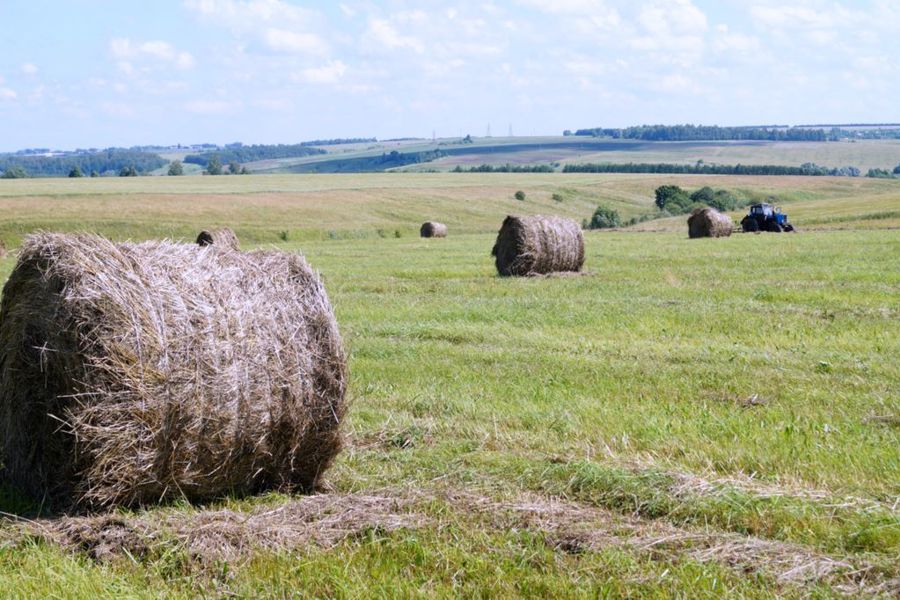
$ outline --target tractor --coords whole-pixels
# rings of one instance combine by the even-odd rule
[[[794,227],[788,221],[787,215],[781,213],[780,209],[766,203],[752,205],[747,216],[741,220],[741,227],[744,232],[758,232],[762,231],[775,232],[791,232],[795,231]]]

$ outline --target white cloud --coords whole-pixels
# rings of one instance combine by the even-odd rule
[[[26,75],[33,75],[37,74],[39,70],[37,66],[32,63],[25,63],[20,66],[21,72]]]
[[[341,80],[347,71],[347,66],[339,60],[329,62],[323,66],[306,69],[300,72],[296,78],[299,81],[316,84],[334,84]]]
[[[643,7],[639,13],[638,20],[645,29],[655,35],[692,34],[705,32],[709,26],[706,15],[689,0],[662,0]]]
[[[195,60],[189,52],[179,51],[168,42],[156,40],[138,43],[126,38],[115,38],[110,41],[110,52],[121,70],[126,73],[132,73],[134,69],[132,62],[137,61],[153,61],[171,64],[180,69],[189,69],[194,66]]]
[[[328,44],[320,34],[324,24],[321,15],[316,11],[291,4],[282,0],[185,0],[184,4],[187,9],[208,21],[228,27],[237,35],[255,38],[268,48],[277,52],[322,54],[327,52]]]
[[[0,100],[15,100],[17,97],[17,93],[13,90],[9,88],[0,87]]]
[[[401,35],[389,20],[376,18],[369,21],[368,32],[371,37],[376,43],[388,48],[397,49],[401,49],[408,48],[419,54],[423,53],[425,49],[424,43],[416,37]]]
[[[715,51],[721,53],[736,53],[743,54],[756,53],[761,49],[762,45],[758,37],[735,32],[731,32],[728,26],[723,24],[716,27],[712,45]]]
[[[264,40],[267,46],[276,51],[292,53],[318,53],[323,51],[325,47],[323,40],[314,34],[298,32],[275,28],[269,28],[264,35]]]

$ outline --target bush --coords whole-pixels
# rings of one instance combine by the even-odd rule
[[[620,217],[617,211],[603,206],[598,206],[587,226],[588,229],[598,229],[619,227],[621,223]]]
[[[661,210],[665,210],[673,214],[681,214],[688,211],[688,207],[692,204],[692,200],[686,191],[678,186],[670,185],[665,185],[655,189],[655,204]]]
[[[870,169],[867,173],[866,177],[873,178],[883,178],[888,179],[893,177],[892,173],[885,169]]]
[[[524,192],[520,190],[515,192],[514,196],[516,200],[523,201],[525,200],[526,196],[525,192]]]
[[[562,202],[565,200],[564,199],[562,195],[558,193],[553,193],[551,197],[554,201],[558,202]]]
[[[10,179],[27,178],[28,175],[24,168],[20,166],[14,166],[6,169],[0,177],[4,179]]]

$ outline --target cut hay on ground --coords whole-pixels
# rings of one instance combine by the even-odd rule
[[[576,272],[581,270],[584,262],[584,240],[580,226],[572,220],[554,216],[508,216],[503,223],[491,254],[496,257],[496,268],[501,276],[525,276],[558,272]]]
[[[711,207],[698,208],[693,210],[687,221],[689,230],[689,238],[716,237],[727,237],[731,235],[734,226],[731,218]]]
[[[435,237],[436,238],[443,238],[447,236],[448,229],[446,225],[438,222],[428,221],[423,224],[420,229],[420,237],[427,238]]]
[[[212,245],[221,248],[227,248],[235,250],[240,250],[239,239],[233,230],[226,227],[201,231],[196,240],[196,243],[201,246],[205,246]]]
[[[340,424],[345,411],[346,363],[333,311],[321,282],[300,255],[272,251],[241,253],[167,242],[116,244],[97,236],[44,234],[27,237],[0,302],[0,425],[2,429],[3,479],[36,498],[47,497],[84,506],[133,505],[177,497],[197,499],[269,489],[313,490],[341,447]]]

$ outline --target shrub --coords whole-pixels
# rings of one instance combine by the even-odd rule
[[[678,186],[670,185],[665,185],[655,189],[655,202],[657,207],[661,210],[665,210],[674,214],[679,214],[687,212],[692,202],[690,197],[687,192]]]
[[[551,197],[554,201],[558,202],[562,202],[565,200],[564,199],[562,195],[558,193],[553,193]]]
[[[516,191],[514,195],[515,199],[520,201],[524,201],[526,197],[526,195],[524,191],[518,190],[520,191]]]
[[[617,211],[603,206],[598,206],[588,224],[588,229],[598,229],[619,227],[621,223],[620,217]]]
[[[0,177],[4,179],[10,179],[27,178],[28,175],[24,168],[20,166],[14,166],[6,169]]]

